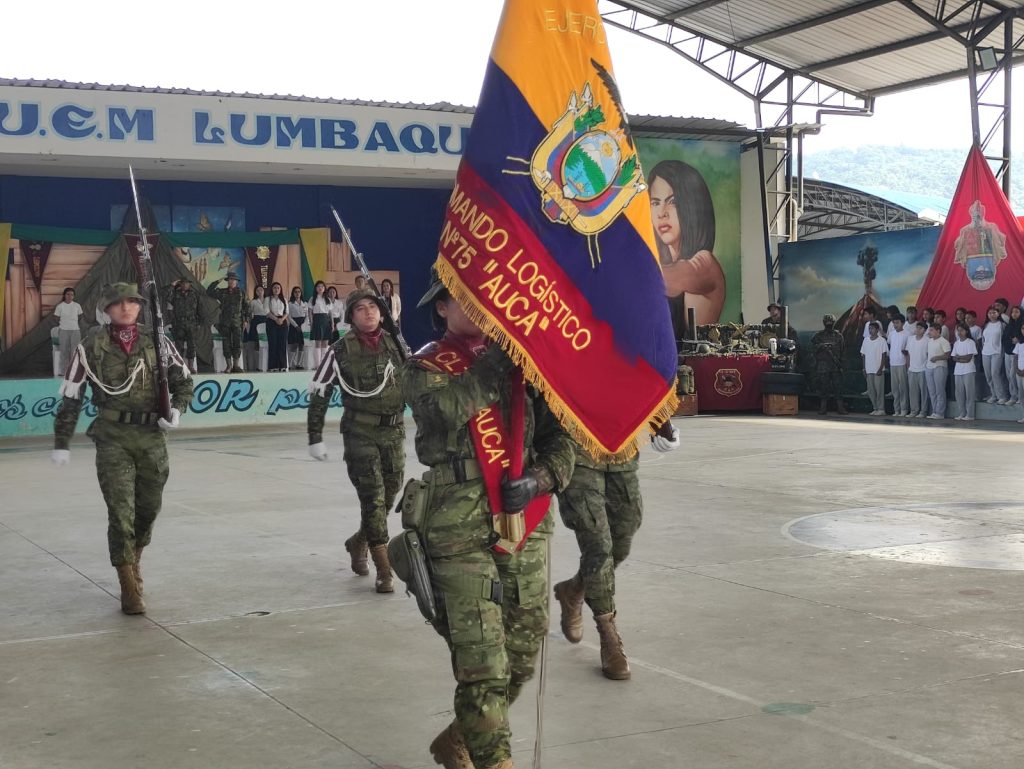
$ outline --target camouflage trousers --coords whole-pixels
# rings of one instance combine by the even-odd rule
[[[387,513],[393,508],[396,497],[403,484],[405,455],[404,444],[405,432],[404,425],[386,426],[369,425],[361,422],[349,421],[342,418],[342,431],[345,462],[349,478],[355,488],[360,505],[361,527],[370,547],[388,543]]]
[[[108,511],[108,545],[111,564],[115,566],[136,562],[135,550],[149,545],[154,524],[162,506],[162,495],[169,473],[169,466],[165,435],[158,428],[123,425],[98,419],[90,427],[88,433],[96,445],[96,464],[98,480]]]
[[[187,363],[197,356],[196,347],[196,340],[197,326],[188,324],[175,322],[172,328],[174,337],[175,347],[185,359]]]
[[[242,348],[242,326],[237,326],[224,324],[220,324],[217,328],[222,337],[222,347],[224,356],[229,369],[233,360],[241,356]]]
[[[453,710],[475,766],[489,767],[511,757],[509,709],[533,674],[537,655],[548,628],[548,588],[547,573],[548,541],[553,526],[550,514],[516,554],[497,553],[487,547],[487,539],[491,531],[490,514],[481,481],[453,485],[433,494],[442,498],[433,501],[425,519],[424,534],[434,580],[446,587],[436,590],[441,597],[436,628],[448,643],[456,686]],[[482,595],[493,582],[501,582],[502,598],[500,605]],[[452,590],[452,581],[463,585]]]
[[[615,568],[628,557],[633,537],[641,525],[643,508],[636,468],[608,472],[576,464],[570,485],[558,494],[560,514],[565,526],[575,532],[580,551],[579,572],[584,586],[586,602],[596,616],[615,612]]]
[[[838,371],[819,371],[814,373],[813,377],[815,387],[822,399],[833,398],[841,398],[841,391],[842,373]]]

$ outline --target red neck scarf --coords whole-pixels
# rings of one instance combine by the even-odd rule
[[[382,327],[378,327],[375,331],[367,333],[355,329],[354,331],[358,340],[365,346],[374,351],[378,351],[384,333]]]
[[[480,410],[469,423],[470,432],[481,469],[492,515],[496,517],[502,513],[500,485],[504,477],[519,478],[523,472],[525,420],[525,386],[521,370],[516,367],[509,378],[509,400],[507,413],[502,411],[500,401]],[[462,375],[488,347],[482,337],[464,337],[447,333],[426,359],[438,368],[456,376]],[[546,515],[550,505],[550,495],[543,495],[531,501],[525,510],[524,533],[519,541],[511,542],[504,539],[493,548],[501,552],[511,552],[522,547],[528,535],[536,528]]]
[[[139,338],[139,333],[137,324],[123,325],[119,325],[111,323],[110,328],[111,338],[116,341],[125,354],[129,355],[135,342]]]

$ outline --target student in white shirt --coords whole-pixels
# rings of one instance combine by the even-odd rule
[[[303,298],[301,286],[293,286],[288,304],[288,343],[290,355],[289,368],[300,370],[304,368],[303,364],[305,340],[303,332],[303,327],[306,323],[309,312],[309,305]]]
[[[1016,361],[1013,352],[1014,347],[1024,336],[1024,315],[1020,307],[1014,306],[1008,309],[1009,320],[1004,327],[1002,339],[1002,348],[1004,359],[1004,370],[1008,385],[1008,398],[1011,405],[1021,403],[1023,394],[1020,390],[1016,373]]]
[[[894,410],[894,415],[901,417],[910,416],[909,387],[906,346],[909,336],[909,332],[904,326],[904,318],[903,314],[898,314],[890,321],[890,330],[887,337],[888,347],[888,354]]]
[[[338,295],[338,289],[334,286],[329,286],[326,292],[326,296],[330,304],[331,330],[331,336],[332,342],[337,340],[348,330],[349,326],[344,322],[345,306],[344,300],[340,299]]]
[[[941,309],[934,310],[934,318],[933,322],[940,325],[940,334],[948,343],[951,338],[951,334],[949,326],[947,324],[947,317],[945,311]]]
[[[981,355],[986,381],[990,394],[986,401],[990,403],[1007,404],[1009,400],[1008,396],[1007,383],[1003,374],[1002,334],[1004,325],[998,307],[994,305],[988,308],[987,315],[988,320],[982,332],[982,346]]]
[[[1018,384],[1020,392],[1024,393],[1024,339],[1016,344],[1014,348],[1015,362],[1015,372],[1018,378]],[[1024,416],[1017,421],[1024,424]]]
[[[314,288],[314,293],[309,304],[309,310],[312,320],[310,338],[314,345],[313,354],[313,360],[311,368],[316,369],[323,358],[330,343],[331,331],[331,305],[327,295],[327,287],[323,281],[316,281]]]
[[[909,416],[923,418],[928,415],[928,389],[926,373],[928,338],[925,333],[927,325],[922,321],[914,324],[912,328],[914,333],[907,341],[905,348],[907,359],[910,411]]]
[[[258,326],[262,323],[266,332],[267,317],[266,304],[266,289],[258,283],[254,287],[253,297],[250,301],[250,307],[251,317],[247,328],[243,334],[243,350],[245,371],[250,372],[260,371],[260,343]]]
[[[288,365],[287,355],[288,349],[289,318],[287,305],[281,284],[275,281],[271,286],[270,295],[266,298],[265,305],[267,318],[266,329],[268,340],[268,357],[267,370],[271,372],[288,371]]]
[[[868,393],[873,407],[871,416],[880,416],[885,415],[884,397],[884,371],[888,348],[886,341],[880,335],[880,324],[875,320],[868,323],[869,337],[863,341],[861,349],[862,364],[867,382]]]
[[[66,287],[63,292],[63,300],[54,309],[54,314],[59,320],[58,338],[60,359],[59,366],[60,377],[64,375],[71,357],[81,340],[81,335],[79,319],[83,314],[82,307],[75,301],[75,290],[71,287]]]
[[[862,311],[861,318],[864,322],[862,339],[869,339],[869,330],[871,322],[877,322],[876,319],[877,313],[873,308],[867,307]],[[881,324],[879,324],[879,336],[884,339],[884,335],[882,332]]]
[[[400,317],[402,309],[401,300],[397,293],[395,293],[393,282],[389,279],[385,278],[381,282],[380,288],[382,297],[395,323],[396,327],[400,327]]]
[[[930,401],[932,405],[932,413],[926,418],[933,419],[945,419],[946,401],[947,362],[951,347],[948,341],[942,337],[941,331],[943,327],[938,323],[932,323],[928,330],[928,338],[926,371]]]
[[[961,420],[975,420],[975,395],[976,373],[975,358],[977,354],[977,349],[974,340],[970,338],[969,330],[965,323],[959,323],[955,328],[958,340],[952,345],[951,358],[955,362],[954,371],[955,396],[959,414],[954,419]]]

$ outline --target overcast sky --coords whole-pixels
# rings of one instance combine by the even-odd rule
[[[5,3],[1,76],[76,81],[387,101],[475,103],[503,0],[344,0],[264,4],[184,0],[169,4],[107,0],[92,3],[55,1]],[[609,42],[625,106],[630,113],[718,118],[754,125],[751,102],[670,50],[627,32],[609,28]],[[967,81],[881,98],[872,119],[828,116],[822,135],[808,139],[807,150],[874,144],[967,148],[971,142]],[[1024,72],[1016,77],[1017,98],[1024,98]],[[1014,146],[1024,138],[1024,124],[1017,120]]]

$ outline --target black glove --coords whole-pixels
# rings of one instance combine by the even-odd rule
[[[553,490],[554,484],[553,476],[546,468],[537,466],[529,469],[519,479],[511,480],[506,477],[501,483],[501,492],[503,512],[515,512],[524,510],[528,503],[541,494],[547,493]]]

